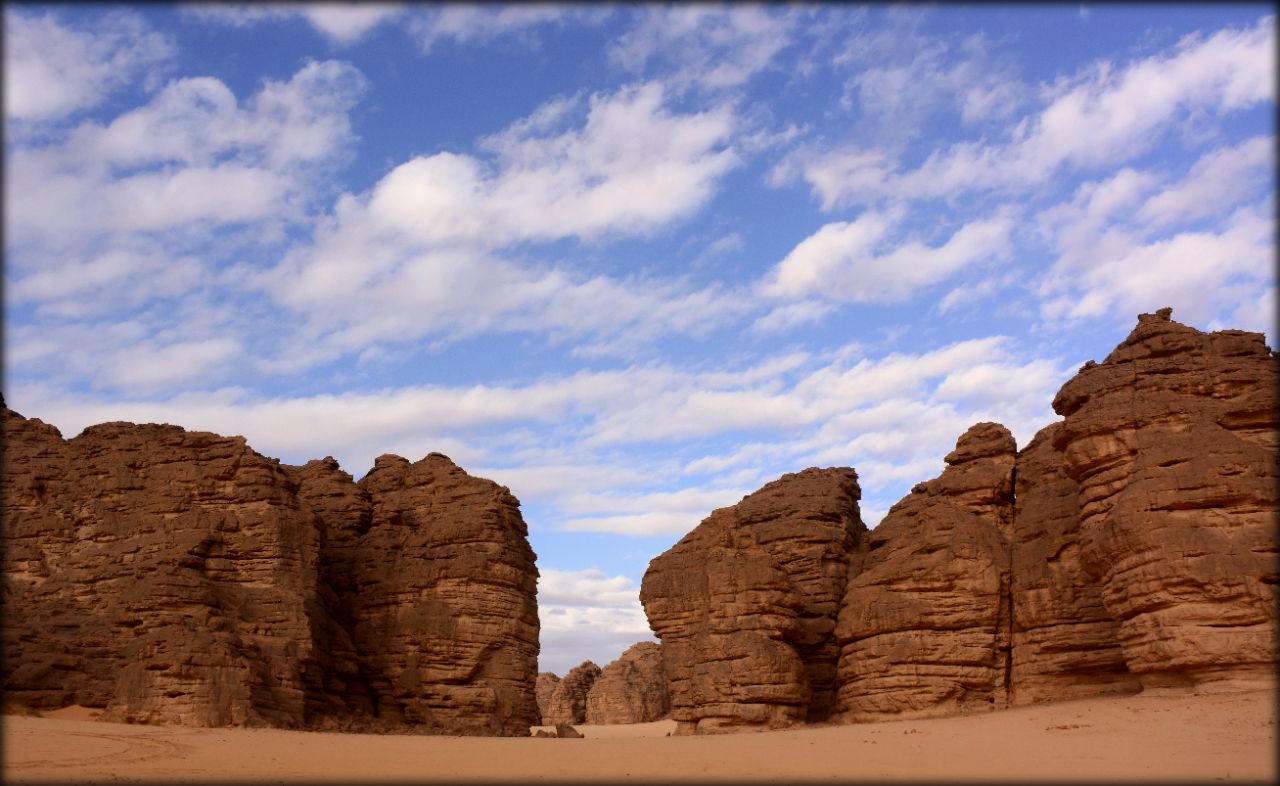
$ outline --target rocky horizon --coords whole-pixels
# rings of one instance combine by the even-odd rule
[[[1260,334],[1232,329],[1206,333],[1173,321],[1168,308],[1139,316],[1137,326],[1101,364],[1091,361],[1063,385],[1052,405],[1064,419],[1046,426],[1020,451],[1002,424],[979,422],[959,438],[941,476],[918,484],[869,532],[858,518],[856,476],[850,468],[807,469],[768,484],[733,507],[718,509],[649,566],[640,594],[662,648],[678,734],[784,728],[827,717],[852,722],[950,715],[1042,701],[1158,689],[1227,690],[1252,687],[1275,678],[1277,511],[1277,359]],[[799,623],[832,617],[830,604],[819,614],[805,599],[808,582],[794,565],[824,565],[830,549],[810,533],[838,509],[846,515],[835,568],[823,574],[840,592],[835,626]],[[834,681],[806,666],[805,654],[837,647],[840,655]],[[813,698],[836,690],[828,711],[816,715]],[[830,485],[842,473],[849,473],[850,487]],[[794,494],[773,493],[809,478]],[[795,522],[779,539],[775,522]]]
[[[630,723],[670,714],[682,734],[956,714],[1057,699],[1169,689],[1229,690],[1274,678],[1276,659],[1276,357],[1259,334],[1233,330],[1206,333],[1178,323],[1165,308],[1147,315],[1102,363],[1089,362],[1060,389],[1052,404],[1063,419],[1045,426],[1021,449],[1000,423],[980,422],[960,436],[941,476],[918,484],[870,531],[861,521],[857,472],[848,466],[787,473],[730,507],[718,509],[648,566],[639,597],[660,644],[638,643],[603,670],[589,660],[563,678],[538,670],[537,569],[517,500],[506,487],[469,475],[440,453],[415,462],[384,454],[358,483],[330,457],[293,467],[254,452],[243,439],[155,424],[103,423],[68,439],[40,420],[4,411],[5,686],[9,702],[40,708],[82,704],[124,721],[520,736],[539,723]]]

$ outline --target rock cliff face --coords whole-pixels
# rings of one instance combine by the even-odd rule
[[[1015,451],[1013,436],[999,424],[980,422],[963,435],[945,461],[948,466],[939,478],[917,485],[910,495],[895,505],[870,535],[869,550],[857,574],[849,579],[836,631],[841,648],[839,701],[845,720],[854,722],[892,717],[919,717],[983,709],[1006,702],[1011,638],[1008,543],[1012,533]]]
[[[1101,365],[1091,362],[1062,387],[1052,405],[1065,419],[1044,429],[1018,454],[1008,431],[996,423],[979,423],[960,438],[941,477],[917,485],[870,534],[844,548],[845,567],[823,572],[845,586],[834,633],[840,654],[834,681],[823,677],[828,660],[804,661],[804,641],[829,645],[813,622],[830,620],[812,606],[813,595],[786,555],[801,555],[814,539],[787,534],[764,547],[753,536],[751,510],[841,510],[844,490],[827,485],[792,486],[786,477],[736,507],[717,511],[650,566],[641,593],[651,626],[661,639],[678,732],[781,726],[826,715],[815,686],[836,686],[835,710],[845,722],[927,716],[993,709],[1012,704],[1159,688],[1229,689],[1273,682],[1277,663],[1277,407],[1278,360],[1259,334],[1230,330],[1207,334],[1172,321],[1168,309],[1140,316],[1137,328]]]
[[[579,724],[586,722],[587,697],[594,683],[601,673],[600,667],[589,660],[570,670],[562,680],[556,685],[547,702],[547,707],[542,719],[544,725]]]
[[[1081,559],[1079,485],[1066,474],[1062,451],[1053,445],[1063,426],[1059,422],[1042,429],[1018,455],[1016,468],[1014,538],[1011,544],[1013,632],[1010,702],[1016,704],[1140,690],[1140,686],[1128,669],[1118,640],[1119,626],[1104,605],[1100,580],[1086,571]]]
[[[495,483],[471,478],[442,456],[432,455],[417,464],[387,457],[358,485],[330,459],[292,468],[253,452],[243,440],[167,426],[108,423],[65,441],[55,428],[4,409],[4,683],[10,701],[45,708],[77,703],[106,709],[103,717],[197,725],[351,726],[369,722],[412,724],[418,731],[472,734],[525,734],[537,718],[533,690],[537,651],[536,570],[515,499]]]
[[[1088,364],[1062,388],[1052,404],[1065,421],[1053,444],[1063,451],[1066,474],[1081,487],[1081,555],[1085,568],[1100,578],[1104,604],[1119,623],[1119,639],[1126,663],[1145,688],[1176,686],[1224,687],[1274,676],[1276,664],[1277,363],[1260,334],[1229,330],[1207,334],[1171,320],[1168,308],[1140,316],[1137,328],[1100,364]]]
[[[543,725],[553,725],[546,722],[547,712],[551,696],[561,681],[560,677],[551,672],[539,672],[536,679],[535,694],[539,719],[539,723]]]
[[[587,695],[585,722],[591,724],[615,724],[646,723],[664,718],[670,713],[670,698],[663,667],[660,645],[646,640],[631,646],[616,660],[606,666],[596,679]]]
[[[751,728],[776,728],[827,717],[832,707],[838,650],[832,633],[851,557],[861,548],[865,531],[858,510],[859,489],[853,469],[810,469],[782,477],[743,499],[738,505],[715,511],[672,548],[652,561],[642,581],[641,599],[652,628],[660,639],[677,734]]]

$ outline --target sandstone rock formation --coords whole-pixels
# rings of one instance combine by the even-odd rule
[[[945,460],[947,467],[939,478],[914,486],[912,493],[894,506],[870,535],[868,551],[857,574],[849,579],[838,621],[840,704],[845,720],[854,722],[892,717],[920,717],[987,708],[1006,701],[1011,637],[1008,543],[1012,533],[1015,451],[1014,439],[1002,425],[981,422],[968,430]]]
[[[387,456],[357,485],[330,459],[292,468],[253,452],[242,439],[158,425],[101,424],[65,441],[55,428],[4,409],[4,682],[9,702],[50,708],[74,703],[103,708],[105,718],[203,725],[351,726],[375,720],[430,732],[525,735],[537,719],[533,688],[537,651],[536,570],[515,499],[501,486],[471,477],[436,453],[415,464]]]
[[[652,561],[642,581],[641,600],[653,630],[660,639],[677,734],[751,728],[775,728],[828,717],[832,706],[838,652],[833,633],[851,556],[861,548],[865,529],[857,509],[860,492],[854,470],[810,468],[770,483],[732,507],[717,510],[669,550]]]
[[[536,677],[535,690],[535,696],[538,710],[539,724],[548,725],[545,719],[551,696],[561,681],[560,677],[551,672],[539,672]]]
[[[1065,471],[1081,488],[1081,555],[1086,569],[1100,577],[1105,605],[1119,623],[1119,639],[1127,665],[1146,688],[1177,686],[1225,687],[1273,677],[1276,667],[1277,362],[1260,334],[1234,330],[1205,333],[1173,321],[1169,308],[1140,316],[1136,329],[1100,364],[1089,363],[1057,393],[1052,406],[1065,419],[1053,443],[1064,452]]]
[[[1012,612],[1013,620],[1010,684],[1012,704],[1140,691],[1140,686],[1128,669],[1119,643],[1119,626],[1103,603],[1101,582],[1086,571],[1081,560],[1079,486],[1065,472],[1062,452],[1053,443],[1064,427],[1059,422],[1042,429],[1017,455],[1015,489],[1014,539],[1011,544]]]
[[[664,672],[660,646],[649,640],[631,646],[616,660],[606,666],[593,683],[586,699],[586,724],[616,724],[645,723],[665,718],[670,711],[670,697]]]
[[[547,701],[547,706],[542,718],[543,725],[576,724],[585,723],[587,698],[592,686],[601,673],[600,667],[590,661],[585,661],[578,666],[571,669],[555,687]]]

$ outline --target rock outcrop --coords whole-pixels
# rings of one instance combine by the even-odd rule
[[[547,712],[551,696],[561,681],[560,677],[551,672],[539,672],[536,677],[535,690],[535,695],[539,719],[539,723],[543,725],[551,725],[546,722]]]
[[[939,478],[914,486],[912,493],[894,506],[870,535],[868,551],[857,573],[849,579],[838,621],[840,704],[844,719],[853,722],[896,717],[921,717],[985,709],[1007,702],[1011,633],[1008,544],[1013,528],[1015,443],[1006,428],[994,423],[979,423],[966,432],[945,460],[947,467]]]
[[[666,552],[652,560],[642,581],[641,600],[652,628],[660,640],[677,734],[752,728],[777,728],[828,717],[833,703],[838,652],[834,636],[835,622],[851,558],[861,547],[865,529],[858,510],[860,492],[853,469],[808,469],[771,482],[734,506],[717,510]]]
[[[1064,426],[1057,422],[1041,430],[1019,453],[1016,464],[1014,534],[1011,546],[1012,610],[1013,622],[1010,683],[1012,704],[1025,704],[1047,700],[1077,698],[1108,693],[1133,693],[1142,687],[1128,669],[1119,642],[1119,625],[1104,605],[1100,580],[1087,572],[1081,559],[1079,485],[1066,474],[1062,451],[1053,444]]]
[[[586,700],[586,724],[617,724],[646,723],[664,718],[670,713],[670,698],[664,671],[660,646],[649,640],[631,646],[616,660],[607,665],[593,683]]]
[[[1276,666],[1277,554],[1277,361],[1260,334],[1234,330],[1205,333],[1173,321],[1169,308],[1140,316],[1136,329],[1100,364],[1089,363],[1057,393],[1052,406],[1065,419],[1053,442],[1064,454],[1065,471],[1081,488],[1081,558],[1086,569],[1100,578],[1105,606],[1119,624],[1119,641],[1128,667],[1146,688],[1188,686],[1224,688],[1274,677]]]
[[[387,456],[358,485],[330,459],[292,468],[253,452],[242,439],[160,425],[101,424],[65,441],[55,428],[4,409],[4,682],[9,702],[49,708],[75,703],[104,709],[104,718],[211,726],[347,727],[369,723],[404,725],[429,733],[525,735],[537,718],[533,691],[538,647],[536,569],[516,500],[498,484],[470,477],[438,453],[415,463]]]
[[[547,701],[547,705],[542,718],[542,725],[581,724],[586,722],[587,697],[594,683],[601,673],[600,667],[590,661],[585,661],[578,666],[571,669],[555,687]]]

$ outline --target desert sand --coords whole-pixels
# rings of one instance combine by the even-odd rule
[[[579,726],[586,739],[444,737],[349,734],[238,728],[204,729],[100,723],[85,708],[68,708],[37,717],[5,716],[3,781],[8,782],[308,782],[480,781],[487,782],[919,781],[1203,781],[1274,782],[1277,776],[1275,690],[1242,693],[1139,695],[1058,702],[967,716],[699,737],[668,737],[673,721],[610,726]]]

